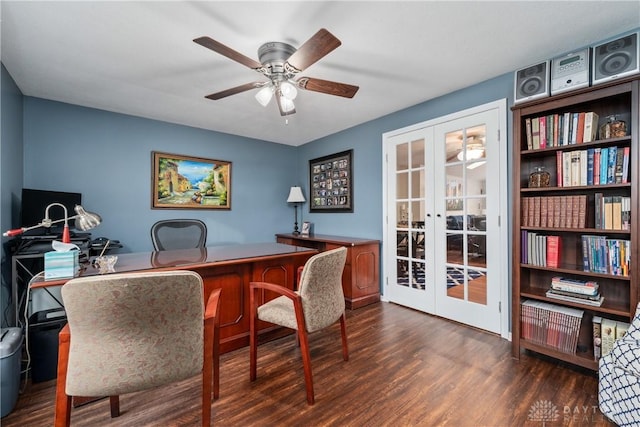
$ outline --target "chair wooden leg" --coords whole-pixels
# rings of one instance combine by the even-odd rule
[[[70,424],[70,415],[72,403],[72,397],[66,394],[66,383],[68,362],[70,339],[69,329],[67,324],[59,334],[59,343],[56,388],[55,414],[54,421],[54,427],[68,427]]]
[[[115,418],[120,416],[120,413],[119,396],[117,395],[113,396],[109,396],[110,402],[110,408],[111,418]]]
[[[256,305],[255,296],[256,290],[252,288],[250,291],[250,337],[249,335],[250,343],[250,381],[255,381],[257,377],[257,324],[256,326],[257,318],[257,309]]]
[[[219,317],[216,317],[214,327],[213,352],[213,398],[214,400],[219,398],[220,368],[219,364],[220,352]]]
[[[308,335],[306,330],[299,330],[298,335],[300,339],[300,345],[302,357],[306,388],[307,398],[307,402],[310,406],[314,404],[314,394],[312,373],[310,353],[308,341]]]
[[[214,364],[214,336],[214,319],[205,319],[204,326],[204,339],[202,379],[202,394],[201,398],[202,410],[202,427],[210,427],[211,415],[212,388]]]
[[[340,318],[340,323],[342,339],[343,359],[348,362],[349,357],[348,346],[347,342],[346,327],[345,317],[344,312]]]

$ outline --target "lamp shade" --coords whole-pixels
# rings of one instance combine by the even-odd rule
[[[82,231],[86,231],[94,228],[101,223],[101,218],[98,214],[90,212],[85,211],[83,207],[79,205],[76,205],[75,208],[76,215],[75,220],[75,228],[76,228]]]
[[[292,186],[294,187],[291,187],[289,195],[287,201],[289,203],[301,203],[306,201],[306,200],[302,192],[301,187],[297,186]]]
[[[266,107],[269,103],[272,97],[273,93],[273,86],[269,85],[267,85],[257,92],[255,96],[256,100],[264,107]]]
[[[294,85],[286,81],[280,84],[280,89],[282,96],[290,100],[294,100],[296,98],[297,94],[297,90]]]

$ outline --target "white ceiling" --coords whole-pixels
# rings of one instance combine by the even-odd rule
[[[524,1],[498,2],[476,1],[369,2],[324,1],[252,2],[102,1],[41,2],[1,0],[2,61],[24,95],[53,100],[297,146],[439,96],[609,38],[640,26],[640,1]],[[260,74],[191,41],[206,35],[257,61],[257,48],[266,41],[283,41],[298,47],[321,28],[326,28],[342,41],[342,45],[303,72],[306,76],[358,85],[361,90],[351,99],[301,90],[296,101],[296,113],[285,122],[273,101],[265,108],[256,103],[254,90],[215,101],[204,99],[205,95],[264,78]]]

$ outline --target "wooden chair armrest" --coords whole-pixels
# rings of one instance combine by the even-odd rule
[[[218,313],[220,304],[221,289],[215,289],[210,293],[205,309],[205,314],[204,316],[205,320],[213,318],[214,319],[218,317]]]
[[[300,298],[299,294],[290,289],[280,285],[267,282],[250,282],[250,288],[252,292],[258,289],[262,289],[271,291],[283,296],[287,297],[295,301]]]
[[[68,340],[70,336],[70,330],[69,325],[70,324],[66,323],[59,333],[59,337],[65,338]]]

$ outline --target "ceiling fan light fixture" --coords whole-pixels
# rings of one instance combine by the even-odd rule
[[[292,100],[287,98],[287,97],[282,94],[280,94],[280,102],[281,108],[283,112],[290,112],[295,110],[295,106]]]
[[[261,90],[256,93],[255,97],[258,102],[264,107],[266,107],[269,103],[273,95],[273,86],[269,85],[265,86],[261,89]]]
[[[467,161],[472,160],[476,160],[482,158],[484,155],[484,149],[482,148],[467,148],[466,153],[466,159]],[[458,154],[457,156],[458,160],[463,161],[465,158],[465,150],[461,150]]]
[[[287,81],[283,81],[285,82],[280,83],[280,88],[282,95],[283,96],[291,101],[295,99],[297,95],[297,90],[295,86],[291,83]]]

